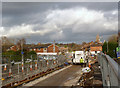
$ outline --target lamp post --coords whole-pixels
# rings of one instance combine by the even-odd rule
[[[108,52],[108,40],[107,42],[107,54]]]

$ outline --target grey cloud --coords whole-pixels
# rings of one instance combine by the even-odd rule
[[[11,27],[23,24],[34,25],[33,30],[35,31],[39,30],[43,30],[47,28],[52,31],[41,36],[39,33],[31,35],[30,39],[28,39],[28,42],[32,41],[33,43],[40,42],[50,42],[56,39],[57,41],[70,42],[74,42],[74,41],[79,43],[83,41],[89,41],[95,39],[95,37],[97,34],[98,33],[106,39],[107,39],[106,35],[117,33],[117,30],[110,30],[112,29],[106,30],[102,30],[104,29],[99,21],[98,20],[98,24],[84,24],[80,24],[77,22],[81,20],[79,20],[74,22],[71,23],[73,24],[67,24],[67,21],[63,20],[64,23],[60,23],[59,20],[60,20],[59,18],[56,22],[51,20],[55,18],[53,18],[50,20],[46,20],[46,16],[50,13],[49,12],[57,10],[64,10],[76,7],[84,7],[88,9],[89,10],[100,11],[104,13],[105,18],[109,19],[110,22],[115,21],[117,21],[117,15],[113,15],[112,16],[111,11],[117,10],[117,2],[79,2],[60,2],[62,3],[54,2],[36,2],[38,3],[32,2],[33,3],[27,2],[14,2],[10,3],[8,2],[4,2],[3,5],[3,26],[5,26],[8,28],[5,30],[9,30]],[[52,21],[55,27],[56,26],[58,29],[56,29],[51,25]],[[47,25],[45,24],[48,24],[52,26],[45,27],[43,27]],[[73,30],[76,30],[76,32],[73,32]],[[60,36],[60,32],[63,31]],[[54,29],[54,30],[52,29],[53,27]],[[74,13],[69,13],[72,14]],[[46,13],[47,12],[49,13]]]
[[[82,33],[78,34],[80,33],[76,34],[72,33],[70,30],[65,32],[66,36],[64,39],[60,39],[55,41],[58,42],[62,42],[66,43],[64,42],[69,43],[74,42],[78,43],[82,43],[84,41],[88,42],[93,41],[95,40],[97,33]],[[34,35],[29,38],[27,38],[27,41],[31,43],[35,43],[42,42],[40,43],[44,42],[47,43],[48,42],[52,42],[55,40],[53,39],[48,38],[52,35],[51,34],[47,34],[47,37],[46,35],[44,36]],[[109,36],[112,34],[116,34],[116,32],[112,31],[111,32],[107,32],[103,34],[104,33],[100,33],[100,37],[101,36],[104,38],[100,40],[104,41],[102,40],[107,40],[108,39],[108,35]]]
[[[33,23],[33,22],[29,21],[31,20],[35,20],[34,17],[34,15],[39,14],[39,17],[36,18],[40,19],[45,17],[44,16],[43,12],[47,11],[49,9],[53,10],[58,8],[59,9],[65,9],[75,7],[85,7],[89,9],[95,10],[106,11],[116,10],[117,8],[117,2],[59,2],[61,3],[55,2],[57,3],[53,2],[3,2],[2,6],[3,8],[2,12],[3,16],[3,26],[7,26],[8,24],[8,26],[17,25],[17,24],[19,25],[23,23]],[[4,19],[8,18],[8,19],[7,23],[5,19],[4,21]],[[39,21],[34,21],[34,22],[35,23]]]

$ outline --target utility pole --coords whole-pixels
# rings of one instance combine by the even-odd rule
[[[32,71],[32,63],[33,59],[31,54],[31,62],[30,67],[30,71]]]
[[[107,54],[108,52],[108,40],[107,42]]]
[[[23,52],[24,54],[23,49],[23,40],[21,38],[21,48],[22,60],[22,73],[24,70],[24,63]]]

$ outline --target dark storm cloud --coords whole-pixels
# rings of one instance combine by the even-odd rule
[[[117,8],[117,2],[62,2],[58,3],[57,1],[57,3],[53,2],[36,2],[38,3],[34,2],[3,2],[2,7],[3,5],[2,15],[3,13],[3,26],[8,26],[19,25],[23,23],[29,23],[27,24],[33,23],[31,20],[35,20],[34,16],[37,14],[39,14],[39,15],[38,19],[40,19],[39,23],[40,22],[41,22],[42,18],[44,18],[44,14],[43,13],[48,10],[51,9],[49,10],[60,9],[65,9],[75,7],[85,7],[92,10],[95,10],[107,12],[109,11],[116,10]],[[39,21],[35,21],[34,24],[35,23]],[[38,13],[42,13],[40,14]]]
[[[2,6],[3,6],[2,15],[3,13],[3,26],[10,26],[19,25],[23,23],[32,24],[35,19],[36,21],[35,17],[36,18],[41,20],[43,18],[42,16],[42,12],[48,9],[47,4],[38,3],[30,2],[18,2],[20,3],[16,2],[12,3],[8,2],[4,2]],[[39,17],[36,17],[36,16],[39,12]]]
[[[116,2],[70,2],[72,3],[65,2],[67,3],[63,2],[65,3],[60,3],[56,6],[58,6],[58,8],[62,8],[62,9],[74,7],[74,6],[85,7],[92,10],[98,10],[105,11],[109,11],[113,10],[118,9],[118,3]]]
[[[72,42],[81,43],[84,41],[88,42],[93,41],[94,41],[96,37],[94,37],[98,34],[96,33],[77,33],[75,34],[73,33],[69,30],[65,32],[66,36],[65,38],[57,40],[55,41],[57,42],[72,43]],[[49,36],[51,36],[51,34],[47,34],[47,36],[34,35],[29,38],[27,38],[27,40],[29,43],[33,43],[44,42],[45,43],[52,42],[55,40],[53,39],[49,39]],[[100,40],[103,41],[108,39],[108,35],[109,36],[112,34],[116,34],[116,32],[114,31],[109,31],[105,33],[101,33],[99,34],[103,39]]]
[[[118,7],[117,6],[117,2],[70,2],[59,2],[61,3],[55,2],[29,2],[4,2],[3,4],[3,8],[2,12],[3,16],[3,22],[2,20],[3,27],[8,27],[2,31],[4,35],[6,31],[5,30],[8,30],[8,35],[11,34],[11,35],[15,34],[11,32],[16,32],[16,34],[18,33],[18,35],[27,34],[25,33],[31,34],[31,37],[28,42],[30,41],[37,42],[49,42],[54,40],[58,41],[69,42],[77,42],[79,43],[83,41],[87,41],[94,40],[96,35],[99,33],[100,35],[104,37],[104,39],[107,39],[106,35],[109,35],[117,33],[116,20],[117,22],[117,16],[116,12]],[[82,11],[83,15],[84,13],[85,15],[90,13],[90,16],[94,18],[92,19],[86,16],[82,15],[82,17],[78,17],[79,11]],[[17,29],[21,31],[19,32],[17,32]],[[24,29],[27,29],[25,32]],[[81,9],[84,8],[86,9]],[[96,14],[98,15],[93,15]]]

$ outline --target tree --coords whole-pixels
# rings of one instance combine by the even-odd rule
[[[30,55],[36,55],[36,52],[35,51],[31,51],[27,53]]]
[[[104,42],[103,46],[102,47],[103,53],[106,53],[107,51],[107,42]]]
[[[67,45],[63,46],[66,48],[67,48]]]
[[[72,49],[75,45],[75,43],[71,43],[71,47]]]
[[[87,42],[82,42],[82,45],[85,45],[86,43]]]
[[[11,60],[18,61],[19,56],[15,53],[17,52],[10,50],[12,51],[7,51],[2,53],[3,60],[5,61],[5,59],[7,63],[9,60],[13,61]]]
[[[108,50],[107,54],[113,58],[114,57],[116,57],[116,48],[118,45],[118,43],[116,42],[108,42]]]
[[[114,34],[115,35],[111,35],[108,39],[108,42],[116,42],[117,44],[118,40],[118,35]]]
[[[103,52],[105,53],[106,51],[108,55],[113,58],[114,57],[116,57],[116,47],[118,46],[118,42],[117,38],[118,40],[117,35],[111,35],[108,39],[108,45],[107,42],[104,42],[102,49],[103,47]],[[108,53],[107,50],[107,45],[108,47]]]
[[[13,38],[9,38],[5,36],[2,36],[1,40],[2,38],[2,45],[14,45],[14,39]]]
[[[37,57],[37,55],[35,51],[31,51],[29,52],[28,53],[28,58],[31,58],[31,55],[33,59],[36,59]]]
[[[20,38],[22,39],[18,39],[16,44],[19,46],[21,46],[21,44],[25,45],[26,43],[26,39],[24,38]]]

